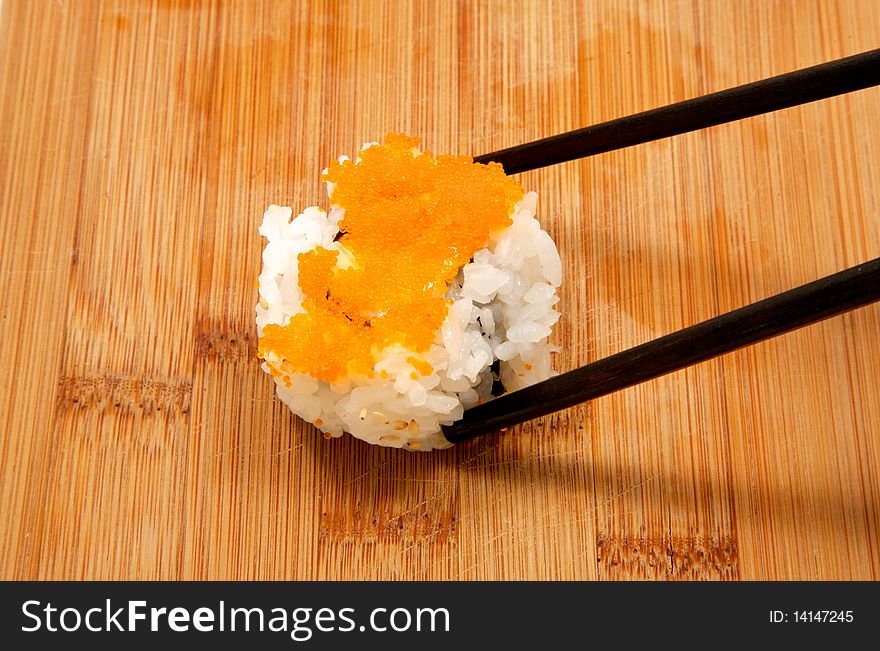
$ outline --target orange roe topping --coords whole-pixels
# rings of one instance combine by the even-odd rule
[[[433,370],[433,368],[431,364],[423,360],[419,359],[415,357],[408,357],[407,362],[417,369],[421,375],[425,376],[430,375]]]
[[[470,157],[433,156],[428,152],[412,155],[420,140],[390,133],[382,146],[374,146],[360,153],[361,162],[332,163],[323,179],[336,184],[331,202],[346,209],[340,225],[341,244],[354,259],[354,266],[338,268],[338,251],[320,248],[299,255],[299,284],[304,296],[304,312],[293,316],[287,326],[267,325],[259,344],[259,357],[286,360],[296,372],[307,372],[317,379],[334,382],[351,375],[372,376],[374,363],[384,348],[400,343],[418,354],[427,351],[449,309],[444,294],[461,267],[488,241],[491,232],[508,227],[514,204],[523,197],[523,188],[505,175],[501,164],[475,164]],[[431,364],[413,357],[407,359],[423,376],[432,372]]]

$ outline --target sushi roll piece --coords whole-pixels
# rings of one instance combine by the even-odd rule
[[[263,251],[256,319],[262,368],[274,378],[279,398],[293,411],[332,438],[347,433],[370,443],[423,451],[451,446],[439,429],[461,418],[465,409],[551,376],[551,346],[546,342],[560,315],[554,308],[562,276],[561,258],[552,239],[535,218],[537,194],[527,193],[496,164],[475,164],[470,157],[436,156],[420,150],[418,139],[390,133],[381,144],[366,144],[354,161],[343,156],[323,171],[331,208],[308,207],[294,219],[291,207],[269,206],[258,232],[269,241]]]

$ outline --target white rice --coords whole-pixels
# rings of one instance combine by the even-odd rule
[[[291,410],[329,435],[339,437],[345,431],[372,444],[422,450],[450,447],[439,428],[461,418],[464,410],[491,398],[493,378],[490,366],[500,359],[500,377],[507,392],[538,382],[552,375],[550,355],[556,349],[546,342],[560,314],[553,309],[562,277],[561,261],[553,240],[534,217],[538,194],[530,192],[516,205],[510,227],[493,235],[485,248],[477,251],[449,288],[447,296],[453,303],[428,352],[416,353],[399,344],[385,349],[375,364],[373,378],[355,377],[332,385],[305,374],[287,372],[275,379],[278,396]],[[266,210],[259,232],[269,241],[262,254],[263,268],[259,278],[259,303],[256,307],[256,322],[260,336],[267,324],[285,325],[293,315],[302,312],[302,295],[298,283],[298,254],[320,247],[339,250],[338,266],[346,266],[345,249],[334,240],[345,209],[332,205],[330,214],[311,206],[291,221],[292,208],[272,205]],[[428,361],[434,370],[424,377],[406,359],[412,357]],[[269,373],[269,362],[283,372],[283,360],[269,357],[262,368]],[[332,184],[328,184],[328,194],[332,200]]]

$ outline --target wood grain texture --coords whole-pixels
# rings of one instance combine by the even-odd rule
[[[349,438],[327,441],[285,410],[255,358],[254,307],[262,244],[256,228],[267,204],[325,204],[318,172],[329,160],[393,129],[419,135],[432,152],[481,153],[877,47],[880,42],[880,4],[872,1],[732,0],[445,2],[3,1],[0,17],[0,516],[0,579],[879,579],[880,566],[880,306],[859,311],[447,452],[418,454],[371,447]],[[522,175],[523,185],[540,193],[539,216],[559,244],[566,269],[557,366],[567,369],[880,255],[880,90],[867,91]]]

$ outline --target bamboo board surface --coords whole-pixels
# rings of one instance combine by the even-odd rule
[[[658,0],[654,2],[373,2],[53,1],[3,0],[0,29],[0,579],[879,579],[880,566],[880,306],[875,305],[521,427],[439,453],[418,454],[367,446],[349,437],[328,441],[285,410],[255,358],[254,290],[263,243],[256,230],[265,206],[326,204],[318,174],[328,161],[392,130],[418,135],[431,151],[477,154],[877,47],[880,42],[880,2]],[[868,91],[523,175],[524,187],[540,191],[539,216],[560,247],[565,267],[557,368],[564,370],[880,255],[880,89]]]

